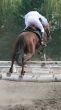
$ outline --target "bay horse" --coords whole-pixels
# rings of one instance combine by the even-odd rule
[[[22,67],[21,76],[24,75],[24,64],[29,60],[30,60],[35,53],[37,49],[41,46],[42,46],[41,41],[41,40],[38,35],[35,31],[36,27],[35,29],[35,26],[30,26],[32,31],[28,30],[28,29],[25,31],[21,32],[17,38],[16,38],[14,46],[13,51],[12,57],[11,66],[8,73],[9,74],[13,72],[13,65],[15,60],[19,65],[23,66]],[[46,33],[45,31],[45,40],[44,41],[47,45],[48,37]],[[40,35],[41,37],[41,34]]]

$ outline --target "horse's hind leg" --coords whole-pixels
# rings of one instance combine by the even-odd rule
[[[13,68],[14,60],[14,56],[12,57],[11,66],[8,73],[6,74],[9,75],[13,72]]]
[[[24,58],[24,63],[25,63],[32,58],[33,54],[34,53],[29,53],[25,55]]]
[[[24,62],[25,62],[31,59],[32,57],[35,53],[35,46],[32,41],[31,45],[28,46],[28,53],[27,53],[25,57],[24,55]]]
[[[12,73],[13,71],[13,67],[14,61],[14,57],[13,57],[11,62],[11,66],[9,70],[9,73]]]
[[[12,57],[11,66],[9,70],[8,74],[13,72],[13,66],[15,59],[16,49],[18,45],[19,39],[19,37],[18,37],[15,42],[14,48],[13,49],[13,53]]]
[[[22,65],[21,76],[24,75],[25,71],[24,70],[24,57],[22,57]]]

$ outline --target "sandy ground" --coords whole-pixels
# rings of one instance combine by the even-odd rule
[[[61,110],[61,82],[46,82],[48,83],[44,82],[46,83],[42,82],[44,83],[36,82],[22,82],[8,81],[0,80],[0,110]],[[53,69],[54,73],[58,74],[59,72],[61,75],[61,67],[59,68],[54,68],[54,71],[53,68],[52,68],[51,72]],[[6,72],[8,68],[0,68],[0,72]],[[29,68],[32,73],[32,68],[31,67]],[[33,73],[35,69],[36,68],[33,68]],[[0,64],[4,66],[4,62],[3,64]],[[8,63],[7,65],[9,65]],[[29,74],[29,71],[28,72]]]
[[[54,82],[44,83],[28,82],[20,82],[10,81],[6,81],[0,80],[0,110],[61,110],[61,82]]]

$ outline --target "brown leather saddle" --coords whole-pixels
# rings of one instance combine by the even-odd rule
[[[42,34],[39,28],[36,27],[32,25],[28,27],[24,30],[25,32],[28,31],[35,33],[38,37],[40,42],[41,40]]]

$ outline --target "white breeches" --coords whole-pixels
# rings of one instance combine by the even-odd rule
[[[32,18],[34,17],[30,17],[26,20],[25,18],[25,23],[26,27],[27,27],[33,24],[34,25],[42,31],[40,32],[44,32],[44,29],[42,24],[39,20],[39,19],[34,18],[36,17]]]

